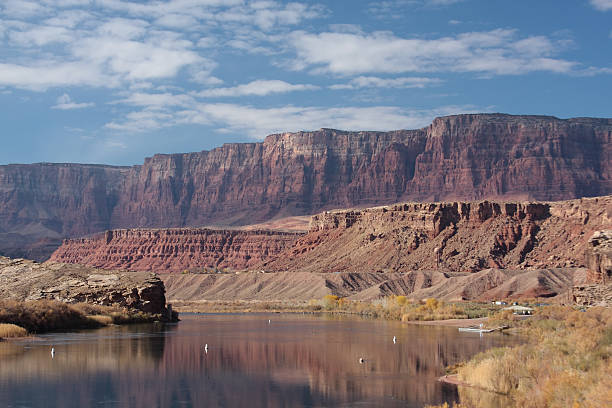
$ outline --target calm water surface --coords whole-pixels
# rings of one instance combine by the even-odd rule
[[[426,404],[458,400],[457,388],[436,382],[437,377],[444,374],[444,366],[456,363],[490,347],[512,344],[517,340],[500,334],[479,335],[458,332],[456,328],[418,326],[393,322],[306,315],[252,314],[240,315],[182,315],[178,325],[145,325],[114,327],[82,332],[44,335],[33,341],[0,343],[0,407],[317,407],[321,406],[368,407],[421,407]],[[51,359],[50,346],[56,347],[55,357]],[[391,340],[397,336],[397,345]]]

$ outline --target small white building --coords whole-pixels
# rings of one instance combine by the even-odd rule
[[[514,315],[529,315],[533,314],[534,309],[529,307],[517,305],[512,305],[514,306],[507,307],[502,310],[512,310]]]

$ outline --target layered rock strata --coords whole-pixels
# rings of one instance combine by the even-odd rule
[[[423,129],[386,132],[349,132],[327,129],[317,131],[270,135],[261,143],[228,144],[210,151],[184,154],[156,155],[139,166],[119,167],[66,164],[0,165],[0,244],[0,252],[43,258],[50,248],[47,241],[35,245],[38,240],[82,236],[109,229],[141,227],[145,228],[249,224],[289,215],[312,214],[326,209],[376,205],[404,201],[472,200],[488,198],[556,200],[612,193],[612,119],[579,118],[563,120],[552,117],[493,114],[444,116]],[[22,242],[18,247],[9,243],[15,240]]]
[[[358,210],[329,211],[312,217],[310,232],[297,240],[295,245],[277,257],[257,267],[269,271],[342,272],[405,272],[417,270],[436,270],[452,272],[478,271],[489,268],[518,269],[578,267],[586,267],[585,252],[589,239],[594,232],[612,226],[612,196],[556,202],[491,202],[408,203]]]
[[[504,269],[562,268],[587,266],[585,252],[594,240],[588,241],[594,232],[612,226],[612,196],[594,198],[556,202],[495,202],[405,203],[366,209],[329,211],[313,216],[308,234],[280,232],[195,229],[141,230],[110,231],[93,238],[68,240],[53,254],[51,260],[85,264],[99,267],[140,270],[205,272],[204,268],[213,267],[236,270],[250,269],[271,272],[402,272],[419,271],[474,272],[489,268]]]
[[[41,264],[29,260],[0,257],[0,295],[1,299],[26,300],[53,299],[69,303],[83,302],[104,305],[111,305],[124,307],[149,313],[167,315],[164,283],[155,274],[144,272],[137,273],[131,272],[107,271],[84,266],[49,262]]]
[[[65,240],[60,248],[52,254],[50,261],[83,264],[106,269],[119,269],[137,271],[175,272],[203,272],[209,269],[247,269],[273,258],[292,245],[303,234],[290,232],[255,230],[216,230],[204,228],[190,229],[152,229],[112,230],[89,238]]]

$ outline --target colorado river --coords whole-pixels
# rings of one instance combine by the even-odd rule
[[[457,388],[437,382],[436,378],[444,374],[444,366],[456,363],[490,347],[514,344],[514,339],[497,333],[484,335],[459,333],[456,328],[411,325],[396,322],[327,316],[268,314],[207,314],[203,315],[181,315],[182,321],[175,325],[155,325],[116,326],[97,330],[37,336],[34,340],[0,343],[0,407],[316,407],[325,406],[396,407],[421,407],[427,404],[458,401]],[[52,346],[56,352],[52,359],[50,351]]]

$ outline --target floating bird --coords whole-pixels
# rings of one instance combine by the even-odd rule
[[[393,336],[393,343],[396,344],[396,336]]]
[[[204,349],[207,353],[208,348],[208,344],[205,344]]]
[[[51,356],[53,360],[55,354],[55,350],[53,346],[51,349]]]
[[[271,324],[271,320],[269,318],[268,323],[269,324]]]
[[[359,363],[361,364],[365,363],[365,359],[362,357],[359,358]]]

